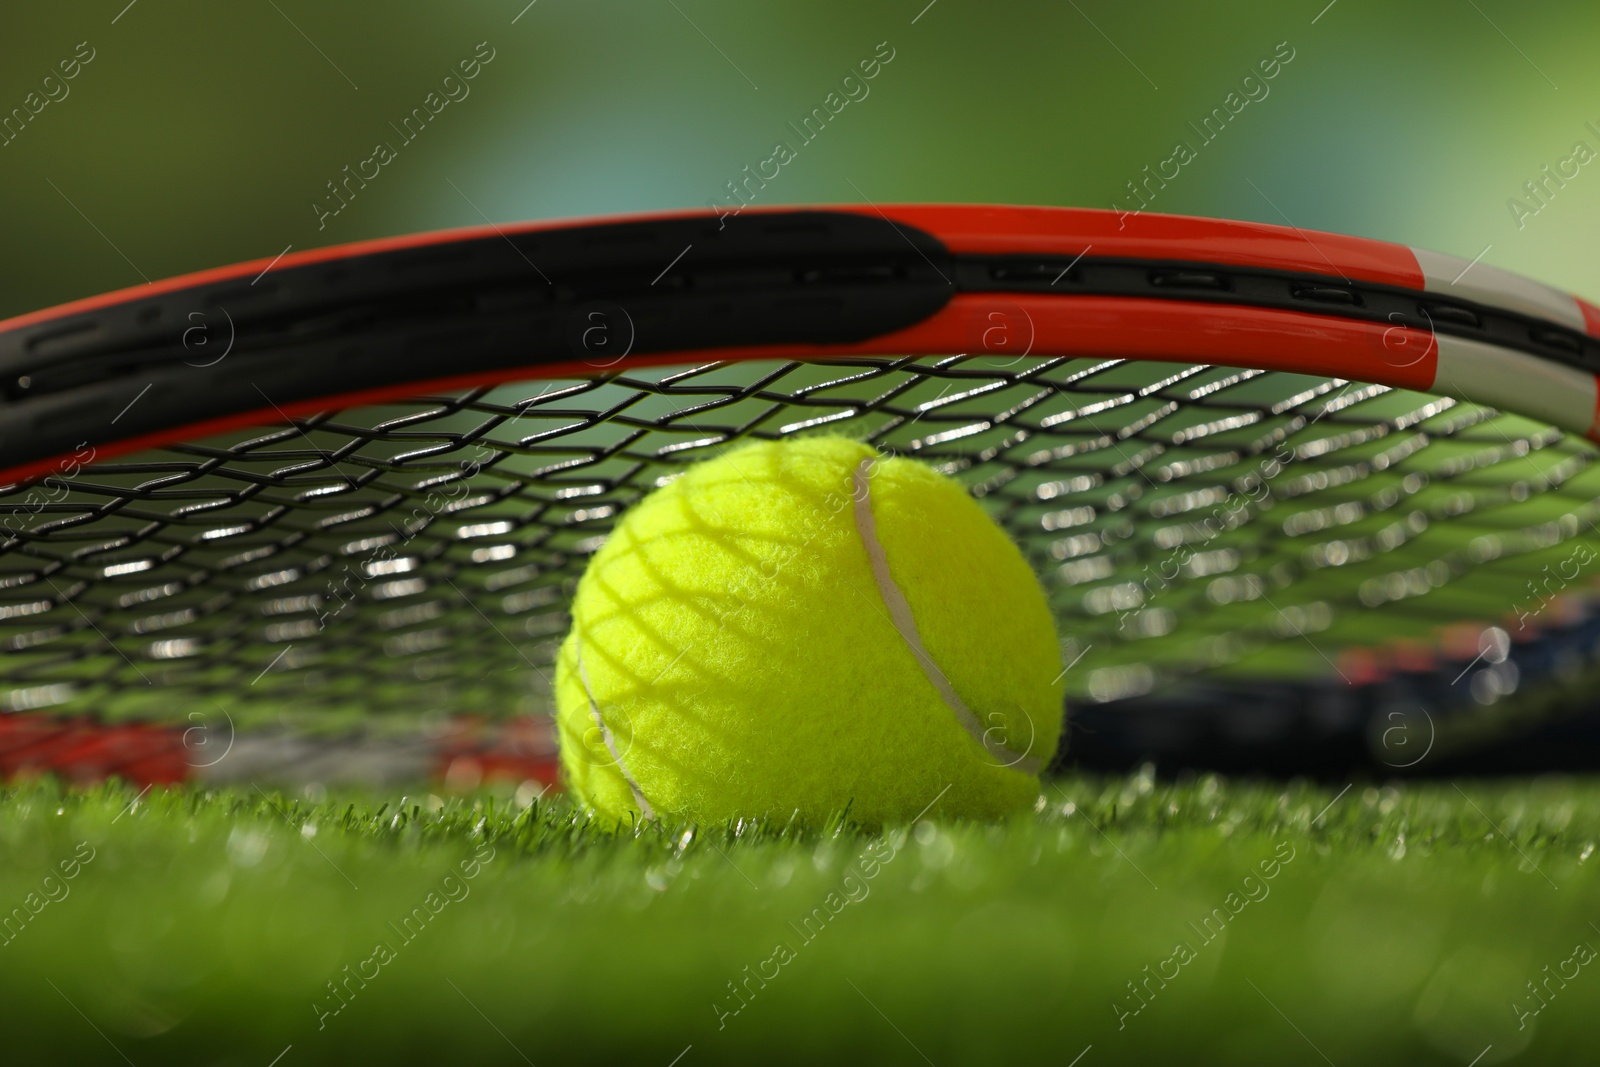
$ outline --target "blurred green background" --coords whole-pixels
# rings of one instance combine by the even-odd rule
[[[85,4],[11,6],[0,42],[0,114],[24,108],[0,151],[0,315],[186,271],[363,238],[500,221],[703,206],[779,140],[885,40],[894,60],[761,194],[761,203],[936,201],[1004,202],[1107,207],[1180,139],[1200,143],[1190,129],[1285,41],[1295,57],[1159,195],[1151,210],[1240,218],[1355,233],[1484,259],[1599,299],[1600,162],[1585,167],[1519,228],[1507,203],[1582,140],[1600,151],[1600,80],[1600,7],[1588,2],[1521,4],[1498,0],[1112,4],[1104,0],[979,5],[968,0],[738,4],[720,0],[528,0],[435,4],[95,0]],[[313,202],[391,130],[483,42],[495,57],[351,203],[320,230]],[[83,42],[94,56],[69,83],[43,82]]]

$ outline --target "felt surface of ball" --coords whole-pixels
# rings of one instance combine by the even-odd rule
[[[670,817],[709,822],[762,815],[816,824],[841,811],[868,825],[907,820],[935,805],[940,816],[990,817],[1029,805],[1039,796],[1038,772],[1055,753],[1063,717],[1059,645],[1043,592],[1019,550],[959,484],[914,461],[883,456],[864,444],[835,436],[746,445],[691,468],[629,509],[589,565],[575,593],[572,629],[560,649],[555,680],[563,773],[577,799],[616,823]]]

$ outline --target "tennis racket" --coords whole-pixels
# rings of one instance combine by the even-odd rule
[[[396,780],[433,773],[467,786],[495,774],[534,785],[554,780],[549,678],[575,579],[625,509],[696,462],[745,439],[841,432],[931,464],[964,482],[1034,562],[1058,616],[1071,731],[1063,756],[1108,766],[1149,758],[1171,765],[1424,768],[1580,712],[1600,673],[1593,575],[1600,308],[1491,266],[1382,242],[1251,223],[1070,209],[922,205],[692,213],[481,228],[353,244],[187,275],[0,321],[0,769],[145,780]]]

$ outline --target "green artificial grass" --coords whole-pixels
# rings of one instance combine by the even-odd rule
[[[1038,810],[996,825],[940,821],[936,804],[918,824],[869,835],[845,822],[810,830],[761,823],[606,834],[561,799],[343,795],[312,802],[255,791],[150,790],[17,785],[0,795],[0,907],[11,914],[0,945],[0,1020],[5,1063],[259,1064],[354,1063],[927,1063],[1441,1063],[1570,1062],[1589,1057],[1600,990],[1596,840],[1600,840],[1600,783],[1585,780],[1333,787],[1073,776],[1049,783]]]

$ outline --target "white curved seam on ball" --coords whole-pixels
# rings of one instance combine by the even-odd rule
[[[885,551],[877,535],[875,518],[872,511],[868,470],[877,460],[870,458],[862,461],[853,473],[853,508],[857,529],[867,553],[872,573],[891,622],[913,654],[924,674],[967,733],[1004,766],[1018,768],[1030,774],[1038,774],[1038,760],[1025,754],[1017,754],[999,743],[990,741],[977,717],[967,706],[923,646],[909,603],[892,576]]]
[[[604,721],[593,694],[583,663],[581,647],[581,637],[576,637],[574,647],[577,671],[594,720],[601,732],[604,743],[613,758],[615,765],[629,787],[642,813],[647,820],[656,821],[656,815],[637,782],[627,769],[617,748],[612,733]]]

